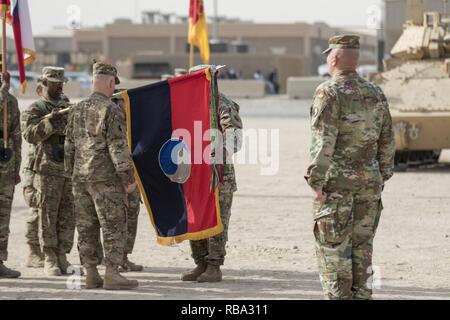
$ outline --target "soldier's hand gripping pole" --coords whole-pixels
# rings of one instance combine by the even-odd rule
[[[67,113],[70,112],[70,111],[72,107],[67,107],[69,108],[62,109],[57,112],[58,115],[62,115]],[[43,119],[41,120],[45,119],[50,118],[54,115],[51,113],[48,114],[41,118]]]
[[[0,162],[6,162],[10,160],[12,156],[12,150],[8,148],[8,109],[7,105],[8,101],[7,95],[2,101],[3,105],[3,146],[0,146]],[[7,71],[6,58],[6,8],[2,6],[2,74],[6,74]],[[3,78],[2,81],[6,81]]]

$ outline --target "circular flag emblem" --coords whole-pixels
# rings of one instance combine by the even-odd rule
[[[191,160],[190,153],[186,144],[180,139],[176,138],[172,138],[165,143],[161,148],[159,154],[159,161],[160,167],[164,174],[173,182],[181,184],[186,182],[190,176],[191,168]]]

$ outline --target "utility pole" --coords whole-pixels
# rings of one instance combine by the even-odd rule
[[[385,46],[385,36],[384,32],[385,32],[384,28],[386,16],[385,3],[381,3],[381,15],[380,19],[379,24],[377,27],[377,71],[381,73],[384,69],[384,65],[383,60],[384,62]]]

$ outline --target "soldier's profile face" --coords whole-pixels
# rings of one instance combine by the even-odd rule
[[[45,92],[46,90],[46,96],[52,99],[59,99],[63,92],[63,82],[56,82],[46,81]]]

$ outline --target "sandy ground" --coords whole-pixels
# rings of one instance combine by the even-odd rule
[[[173,247],[163,247],[156,244],[154,231],[143,206],[141,211],[137,241],[131,260],[146,265],[143,272],[126,274],[131,278],[139,280],[140,286],[137,290],[114,292],[99,290],[77,290],[77,278],[57,277],[46,277],[40,269],[28,269],[24,267],[27,250],[25,239],[25,220],[29,212],[21,193],[21,186],[17,187],[12,216],[9,249],[10,256],[7,265],[22,271],[22,278],[14,280],[0,279],[0,299],[322,299],[322,293],[317,271],[312,230],[311,193],[303,179],[307,161],[309,138],[307,115],[308,101],[290,101],[283,99],[267,99],[260,101],[240,101],[246,129],[279,129],[280,153],[280,171],[274,176],[261,176],[262,164],[237,164],[239,190],[235,195],[229,232],[228,254],[223,272],[225,280],[218,284],[182,283],[179,274],[193,266],[187,242]],[[374,263],[377,274],[376,288],[374,297],[378,299],[450,299],[450,152],[444,152],[441,165],[435,168],[418,169],[396,174],[386,187],[383,197],[385,207],[375,241]],[[70,256],[70,262],[79,263],[75,247]],[[22,109],[30,101],[21,101]]]

